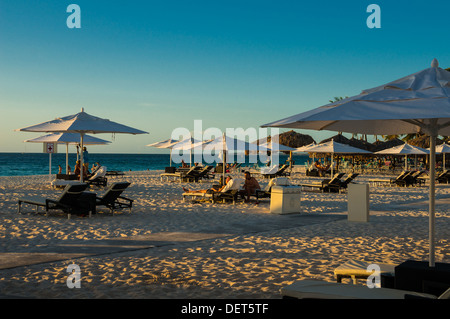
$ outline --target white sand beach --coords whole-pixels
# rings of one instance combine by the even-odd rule
[[[91,218],[74,216],[69,220],[64,214],[53,213],[48,216],[34,213],[29,205],[22,214],[17,214],[17,200],[23,196],[37,195],[55,197],[62,191],[49,188],[48,176],[0,177],[0,295],[35,298],[281,298],[279,289],[297,280],[312,278],[334,282],[334,268],[350,259],[373,262],[398,264],[408,259],[428,260],[428,187],[370,187],[370,222],[356,223],[347,221],[347,194],[303,192],[301,196],[302,212],[298,214],[282,215],[270,214],[269,199],[262,200],[258,206],[254,203],[221,204],[182,202],[182,186],[194,189],[208,188],[212,182],[192,183],[162,182],[159,177],[160,171],[128,172],[123,176],[109,178],[109,182],[126,180],[132,183],[123,195],[134,200],[132,213],[126,210],[111,215],[105,208]],[[450,262],[450,185],[438,184],[436,190],[436,262]],[[76,263],[81,269],[81,288],[69,289],[66,284],[68,264]],[[292,184],[314,180],[295,173],[291,178]],[[360,175],[354,182],[364,183],[374,176]],[[269,181],[259,178],[261,186]],[[100,195],[104,190],[93,188]]]

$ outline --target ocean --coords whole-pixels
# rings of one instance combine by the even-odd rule
[[[170,154],[119,154],[97,153],[89,153],[90,168],[96,161],[102,165],[107,167],[108,171],[132,171],[163,170],[169,166]],[[45,153],[0,153],[0,176],[17,176],[40,175],[49,175],[49,155]],[[65,173],[66,153],[57,153],[51,155],[52,169],[51,174],[57,174],[59,164],[63,169],[63,173]],[[308,155],[292,155],[296,165],[304,165],[309,159]],[[77,157],[77,153],[69,153],[69,165],[73,170]],[[288,159],[288,155],[282,154],[279,157],[279,163],[283,163]],[[246,163],[241,166],[253,166],[256,164],[248,164],[249,157],[246,157]],[[179,164],[172,163],[172,166],[179,166]],[[258,163],[258,166],[263,166],[263,163]]]

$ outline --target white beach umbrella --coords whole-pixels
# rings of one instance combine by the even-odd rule
[[[191,136],[180,140],[178,141],[174,144],[170,146],[171,150],[184,151],[189,151],[190,153],[190,164],[192,167],[193,163],[193,158],[192,160],[193,153],[199,146],[202,142],[200,140],[196,139]]]
[[[194,149],[202,149],[209,152],[215,151],[220,152],[218,157],[222,160],[223,166],[223,179],[225,182],[225,168],[227,161],[227,154],[231,152],[241,152],[248,151],[267,150],[267,148],[262,147],[258,147],[257,143],[250,143],[246,141],[232,137],[228,136],[224,133],[222,135],[213,139],[207,141],[203,141],[193,144],[192,147]]]
[[[386,149],[373,153],[376,154],[380,154],[401,155],[405,155],[405,170],[407,170],[407,156],[410,155],[424,155],[429,154],[429,151],[425,149],[405,143],[405,144],[395,146],[391,148]]]
[[[176,144],[180,142],[179,140],[169,139],[166,140],[149,144],[146,146],[160,148],[170,149],[170,157],[169,166],[171,166],[172,162],[172,149]]]
[[[309,153],[324,153],[331,154],[332,161],[332,168],[331,175],[333,176],[334,171],[333,162],[334,154],[371,154],[371,152],[348,145],[336,142],[334,140],[330,140],[330,141],[313,146],[308,148],[307,151]]]
[[[81,138],[80,134],[72,133],[52,133],[46,135],[31,139],[26,140],[23,142],[42,143],[49,143],[66,144],[66,174],[68,174],[68,148],[69,144],[73,144],[77,145],[81,144]],[[84,145],[104,145],[112,142],[105,140],[88,135],[84,135]]]
[[[280,120],[263,125],[263,127],[279,127],[303,129],[325,130],[376,135],[384,135],[405,134],[422,132],[430,137],[430,176],[429,199],[429,265],[434,268],[435,262],[435,149],[437,135],[450,135],[450,72],[439,67],[438,61],[434,59],[431,63],[431,67],[386,84],[367,90],[356,96],[351,97],[302,113]]]
[[[290,157],[289,155],[290,161],[289,160],[290,166],[291,169],[292,167],[292,152],[296,150],[296,148],[294,148],[281,144],[271,141],[259,145],[260,149],[267,149],[271,151],[271,156],[270,154],[272,164],[273,162],[273,155],[275,152],[288,151],[289,151]]]
[[[307,145],[296,148],[293,152],[308,152],[308,149],[313,147],[317,146],[317,143],[315,142],[313,142]]]
[[[104,133],[108,133],[139,134],[147,134],[148,132],[143,131],[124,125],[105,119],[93,116],[85,112],[82,107],[81,112],[76,114],[60,118],[39,124],[19,129],[17,131],[38,132],[57,132],[76,133],[80,134],[81,148],[83,148],[84,142],[84,136],[89,133],[93,134]],[[84,163],[82,151],[81,153],[80,159],[81,163],[81,169],[80,180],[83,181],[83,168]]]

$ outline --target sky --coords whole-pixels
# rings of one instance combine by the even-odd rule
[[[107,146],[93,146],[88,149],[94,153],[156,153],[165,152],[145,145],[170,138],[175,128],[194,129],[194,120],[202,120],[202,128],[253,128],[327,104],[332,98],[357,95],[363,90],[381,85],[429,67],[435,57],[443,68],[450,68],[450,49],[448,17],[450,2],[445,0],[415,1],[350,0],[346,1],[266,1],[262,0],[194,1],[124,1],[78,0],[62,1],[0,0],[0,152],[42,152],[42,145],[22,141],[45,134],[14,131],[21,128],[79,112],[83,108],[87,113],[149,132],[143,135],[101,134],[95,136],[114,142]],[[366,9],[372,3],[380,7],[381,28],[368,28],[366,20],[372,14]],[[66,10],[71,3],[80,7],[81,28],[68,28],[67,19],[72,13]],[[295,130],[310,135],[318,142],[337,133]]]

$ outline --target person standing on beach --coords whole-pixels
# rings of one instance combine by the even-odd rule
[[[89,163],[89,154],[86,147],[83,147],[83,162],[88,165]]]

